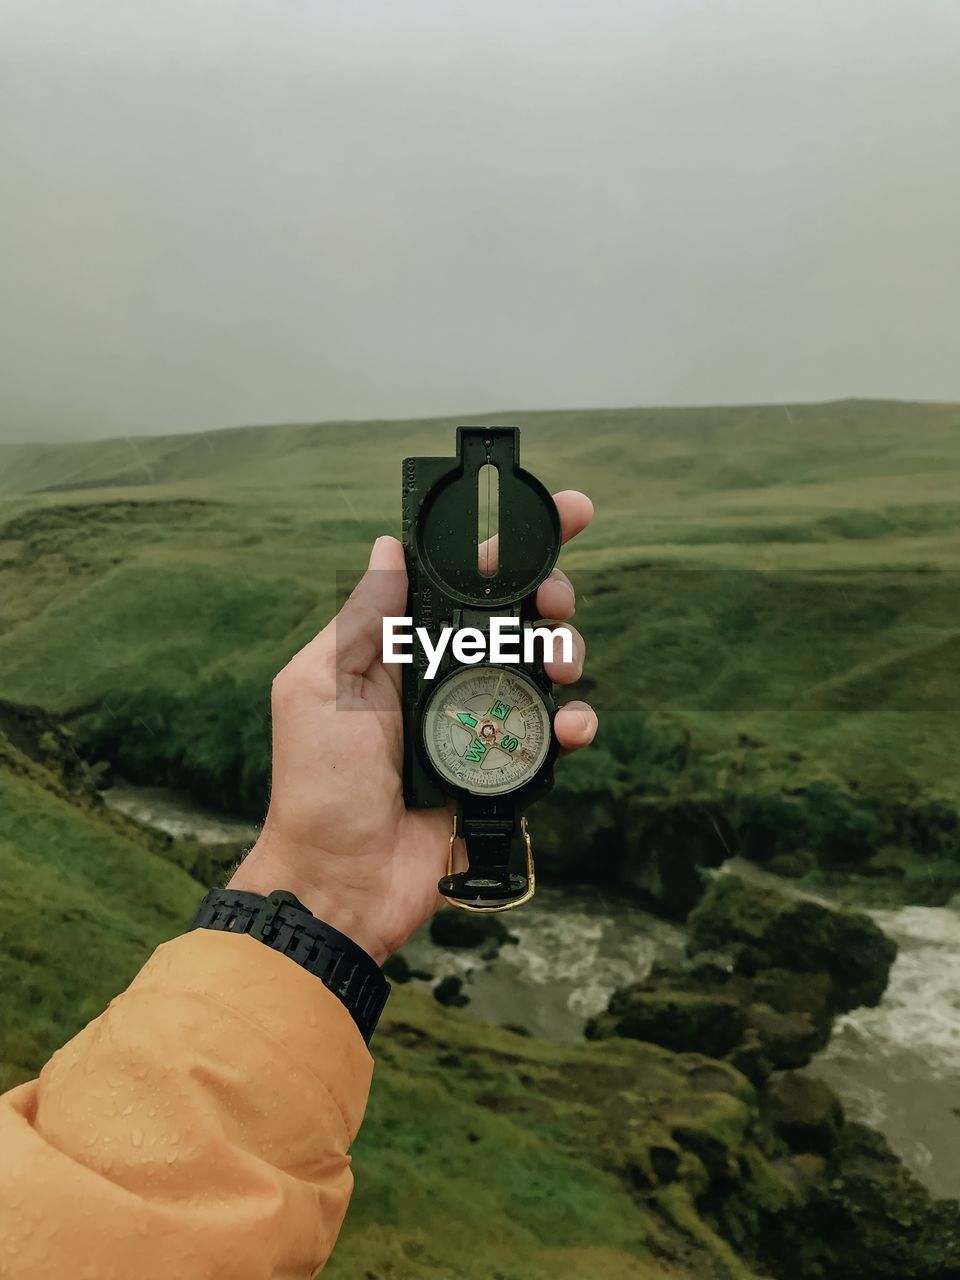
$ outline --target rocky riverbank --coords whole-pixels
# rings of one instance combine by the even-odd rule
[[[716,878],[688,922],[686,956],[654,963],[646,977],[614,992],[605,1011],[587,1021],[587,1037],[610,1046],[637,1041],[645,1054],[656,1044],[672,1055],[657,1060],[665,1080],[671,1069],[683,1075],[695,1054],[693,1078],[727,1101],[701,1100],[678,1122],[676,1096],[664,1097],[647,1081],[620,1096],[624,1104],[624,1166],[645,1208],[660,1213],[668,1199],[697,1217],[704,1256],[690,1275],[772,1275],[782,1280],[816,1277],[950,1277],[960,1274],[960,1208],[955,1201],[936,1201],[891,1151],[881,1134],[846,1117],[840,1099],[825,1081],[802,1070],[828,1042],[835,1018],[857,1008],[877,1006],[883,995],[898,948],[870,918],[726,875]],[[490,963],[516,942],[500,920],[480,921],[451,914],[440,916],[431,931],[433,942]],[[448,974],[434,991],[446,1000],[456,978]],[[462,969],[475,982],[483,967]]]
[[[698,735],[679,715],[610,711],[602,715],[602,730],[590,752],[565,761],[550,801],[536,810],[538,852],[554,878],[630,892],[660,915],[682,921],[703,892],[704,873],[738,856],[813,890],[878,906],[907,903],[941,906],[960,891],[960,807],[952,800],[899,776],[880,785],[824,771],[815,756],[744,732],[722,747]]]
[[[953,1280],[960,1275],[960,1208],[954,1201],[935,1202],[873,1130],[846,1120],[831,1089],[799,1072],[776,1073],[759,1089],[730,1064],[699,1053],[675,1052],[646,1041],[615,1037],[597,1043],[560,1045],[485,1024],[401,985],[395,991],[377,1039],[378,1077],[368,1118],[355,1150],[356,1202],[329,1269],[331,1276],[380,1280],[487,1280],[494,1275],[517,1280],[655,1280],[666,1276],[698,1280]]]
[[[898,949],[864,913],[835,910],[810,900],[789,898],[730,874],[716,878],[688,920],[688,963],[673,970],[659,964],[647,979],[615,992],[605,1013],[587,1023],[587,1038],[600,1039],[615,1035],[650,1041],[678,1051],[697,1051],[726,1060],[759,1085],[775,1070],[803,1067],[828,1043],[835,1016],[862,1005],[876,1006],[882,997]]]
[[[629,1038],[662,1045],[677,1052],[699,1051],[735,1066],[756,1085],[759,1143],[768,1154],[777,1141],[826,1180],[812,1179],[802,1213],[824,1214],[833,1224],[816,1250],[808,1237],[797,1238],[798,1259],[778,1258],[776,1275],[941,1275],[956,1265],[960,1216],[956,1201],[936,1202],[902,1167],[878,1132],[847,1120],[839,1097],[824,1080],[802,1071],[829,1042],[835,1018],[854,1009],[880,1004],[898,948],[866,914],[833,908],[728,874],[716,878],[688,920],[687,962],[674,968],[657,964],[648,977],[614,993],[605,1012],[586,1023],[588,1039]],[[868,1270],[845,1252],[857,1241],[858,1250],[872,1250],[882,1237],[893,1250],[885,1262],[871,1257]],[[908,1218],[914,1231],[903,1229]]]

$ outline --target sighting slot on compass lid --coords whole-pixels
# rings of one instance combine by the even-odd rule
[[[516,429],[497,427],[460,427],[457,434],[458,453],[449,470],[435,481],[421,508],[414,536],[421,573],[458,603],[491,610],[531,595],[554,567],[561,547],[560,518],[550,493],[537,478],[519,466],[519,441]],[[480,565],[477,545],[484,540],[479,479],[483,468],[493,466],[497,472],[497,515],[490,532],[497,542]]]

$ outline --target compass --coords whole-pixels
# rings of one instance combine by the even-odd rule
[[[506,667],[487,664],[459,668],[439,685],[427,701],[423,717],[423,732],[426,755],[439,776],[451,785],[475,795],[504,795],[514,792],[533,781],[544,764],[551,746],[552,712],[546,698],[529,678]]]
[[[492,619],[509,619],[521,637],[536,622],[535,593],[556,562],[561,544],[560,519],[552,497],[539,480],[519,465],[519,430],[513,427],[459,427],[456,456],[407,458],[403,464],[403,535],[409,586],[407,614],[433,641],[450,628],[480,633],[481,649],[473,662],[458,656],[455,644],[446,648],[438,670],[431,671],[422,647],[403,668],[404,795],[409,808],[440,807],[456,801],[448,869],[437,887],[451,904],[469,911],[503,911],[528,901],[535,889],[532,847],[526,820],[527,808],[551,789],[558,746],[553,729],[553,687],[545,672],[542,650],[521,643],[522,662],[490,661]],[[469,865],[465,871],[452,870],[456,838],[464,839]]]

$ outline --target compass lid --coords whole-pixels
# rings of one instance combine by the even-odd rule
[[[422,576],[453,599],[481,610],[517,603],[533,593],[555,565],[561,546],[561,524],[556,506],[546,486],[519,465],[519,430],[514,427],[480,427],[458,427],[456,459],[408,459],[405,465],[404,515],[406,540],[412,543]]]

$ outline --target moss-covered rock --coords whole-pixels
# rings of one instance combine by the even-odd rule
[[[382,966],[382,971],[391,983],[402,984],[409,982],[412,978],[411,965],[401,953],[395,953],[386,960]]]
[[[860,1003],[875,1003],[882,994],[896,948],[863,913],[835,911],[816,903],[795,900],[728,875],[718,877],[690,918],[689,963],[679,971],[657,969],[646,979],[613,993],[606,1012],[588,1021],[585,1032],[590,1040],[618,1036],[650,1041],[678,1051],[697,1051],[723,1058],[758,1084],[775,1070],[803,1068],[827,1044],[835,1015]]]
[[[746,1014],[736,1001],[725,996],[693,991],[648,989],[638,984],[619,991],[612,997],[607,1013],[587,1022],[586,1033],[588,1039],[602,1039],[612,1035],[651,1042],[679,1052],[696,1051],[720,1059],[741,1042],[746,1028]]]
[[[828,1041],[833,1019],[831,982],[827,974],[797,975],[778,969],[749,976],[725,970],[713,956],[708,964],[691,964],[686,970],[674,971],[657,968],[648,978],[613,993],[606,1011],[586,1022],[586,1038],[597,1040],[615,1036],[645,1040],[679,1051],[694,1051],[725,1059],[755,1082],[763,1081],[773,1070],[803,1067]]]
[[[584,1034],[593,1041],[616,1036],[647,1041],[681,1052],[699,1052],[724,1059],[756,1083],[763,1080],[775,1069],[803,1067],[828,1041],[832,1019],[826,1004],[815,1010],[772,1007],[757,990],[758,980],[739,975],[718,977],[713,970],[689,973],[659,971],[647,979],[613,993],[607,1011],[587,1021]],[[806,998],[803,1005],[814,1003]]]
[[[439,1004],[450,1007],[461,1008],[469,1004],[470,1000],[463,990],[463,981],[461,977],[454,975],[447,975],[440,980],[433,989],[433,997]]]
[[[664,799],[636,793],[628,798],[624,814],[624,855],[621,876],[622,882],[661,915],[682,920],[703,894],[703,868],[719,866],[729,854],[722,835],[724,815],[715,800],[696,797]]]
[[[706,949],[726,949],[734,954],[738,969],[750,973],[769,967],[802,974],[827,973],[832,983],[831,1005],[835,1013],[878,1002],[886,986],[890,968],[896,956],[896,946],[867,915],[861,912],[836,910],[814,901],[789,898],[731,875],[716,876],[700,904],[689,914],[690,952]]]
[[[495,915],[488,916],[472,914],[452,908],[445,908],[438,912],[430,921],[430,938],[437,945],[451,948],[468,949],[483,946],[499,948],[503,943],[514,940],[501,920]]]
[[[801,849],[774,855],[766,865],[768,870],[773,873],[788,878],[799,878],[806,875],[817,867],[816,859],[810,851]]]
[[[59,794],[88,802],[98,800],[97,785],[106,769],[106,764],[89,764],[81,758],[71,734],[65,726],[41,708],[0,699],[0,760],[8,768],[22,773],[42,771],[45,785]]]
[[[767,1081],[761,1093],[761,1115],[766,1125],[794,1151],[827,1155],[835,1147],[844,1122],[843,1108],[837,1096],[825,1082],[799,1072],[784,1072]]]
[[[748,1026],[755,1036],[770,1070],[801,1067],[808,1064],[815,1053],[825,1046],[829,1033],[820,1029],[806,1011],[780,1012],[763,1003],[751,1002],[747,1009]],[[750,1073],[752,1079],[762,1078],[768,1073],[761,1063],[758,1074]]]
[[[829,1157],[813,1167],[813,1175],[806,1178],[800,1203],[788,1214],[760,1214],[757,1220],[757,1255],[779,1280],[902,1280],[957,1280],[960,1275],[960,1205],[955,1201],[934,1201],[891,1151],[882,1135],[860,1124],[848,1123],[841,1130]],[[796,1162],[812,1157],[794,1157]]]

